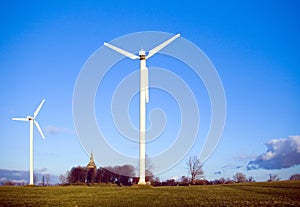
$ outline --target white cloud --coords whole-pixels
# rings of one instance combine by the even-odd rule
[[[44,173],[47,171],[47,168],[43,168],[39,170],[39,172]]]
[[[21,179],[19,180],[12,180],[13,183],[17,183],[18,185],[18,183],[22,184],[23,183],[27,183],[27,180]]]
[[[257,155],[251,154],[244,154],[236,156],[235,155],[234,159],[239,162],[243,162],[251,160],[257,157],[255,156]]]
[[[180,178],[180,176],[173,176],[172,179],[175,179],[173,180],[178,181]]]
[[[298,136],[290,136],[287,138],[277,139],[273,139],[264,144],[268,147],[266,152],[260,155],[253,160],[248,163],[247,168],[248,170],[259,169],[278,169],[287,168],[300,164],[300,135],[296,135]]]
[[[0,182],[7,181],[7,178],[6,177],[2,177],[1,179],[0,177]]]
[[[15,176],[21,176],[23,174],[19,172],[17,172],[12,174]]]

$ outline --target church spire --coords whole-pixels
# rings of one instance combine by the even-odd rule
[[[89,164],[88,162],[87,168],[92,168],[96,169],[96,166],[94,160],[93,154],[91,151],[90,159]]]

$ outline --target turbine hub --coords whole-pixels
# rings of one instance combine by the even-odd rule
[[[143,49],[139,51],[139,55],[141,56],[142,55],[146,55],[146,53]]]

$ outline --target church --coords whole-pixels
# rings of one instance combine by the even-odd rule
[[[87,185],[91,185],[89,184],[93,183],[94,179],[97,169],[96,165],[94,161],[93,153],[91,153],[90,158],[89,164],[88,162],[86,169],[87,167],[87,177],[86,182],[87,180]]]

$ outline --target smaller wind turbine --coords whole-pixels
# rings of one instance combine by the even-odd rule
[[[28,116],[25,118],[12,118],[12,120],[23,121],[29,121],[30,127],[30,180],[29,185],[34,185],[33,174],[33,122],[36,126],[36,127],[44,140],[45,138],[45,137],[41,129],[39,124],[38,123],[35,119],[37,116],[41,108],[45,101],[45,99],[44,98],[34,113],[33,118],[32,116]]]

